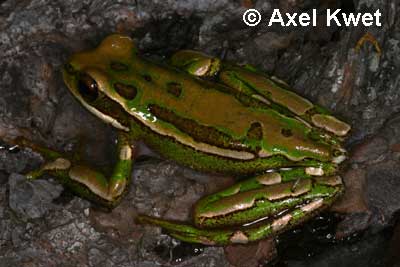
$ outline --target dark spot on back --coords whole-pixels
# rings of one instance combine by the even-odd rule
[[[114,86],[115,91],[121,96],[126,99],[131,100],[132,100],[136,97],[137,93],[137,89],[133,86],[132,85],[128,85],[121,83],[115,83]]]
[[[180,97],[180,96],[182,92],[182,85],[180,83],[174,82],[170,82],[168,83],[167,84],[167,92],[175,96],[176,97]]]
[[[263,137],[262,127],[260,123],[259,122],[255,122],[253,123],[252,123],[250,128],[247,133],[247,137],[250,139],[261,140]]]
[[[281,133],[284,137],[291,137],[293,134],[291,130],[292,129],[283,129],[282,128]]]

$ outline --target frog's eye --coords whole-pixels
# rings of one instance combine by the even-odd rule
[[[83,98],[87,101],[92,102],[97,99],[98,95],[98,87],[97,83],[92,77],[87,74],[81,74],[78,81],[78,88],[79,92]]]

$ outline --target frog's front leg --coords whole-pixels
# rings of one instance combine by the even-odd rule
[[[313,177],[309,175],[301,168],[293,168],[295,169],[272,172],[246,180],[220,192],[205,197],[197,203],[194,212],[194,226],[172,222],[152,217],[142,216],[138,218],[139,222],[153,224],[164,228],[173,236],[184,241],[207,244],[222,245],[233,243],[245,243],[258,240],[281,232],[297,225],[332,203],[344,191],[340,176],[331,176]]]
[[[67,187],[82,197],[93,201],[110,208],[116,206],[119,202],[123,194],[126,190],[130,180],[132,167],[134,159],[134,146],[130,144],[129,136],[125,133],[120,132],[118,135],[118,158],[110,177],[106,178],[104,174],[95,170],[87,165],[82,163],[78,157],[68,155],[64,153],[56,152],[50,149],[35,144],[28,140],[19,137],[14,143],[24,147],[28,147],[42,155],[46,161],[39,169],[31,171],[27,175],[28,178],[33,179],[37,178],[47,173],[56,178]]]

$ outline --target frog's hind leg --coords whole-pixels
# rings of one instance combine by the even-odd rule
[[[16,139],[14,143],[23,147],[28,147],[42,155],[46,162],[39,168],[28,173],[26,178],[33,179],[38,178],[45,174],[49,174],[57,179],[67,187],[82,197],[91,200],[107,207],[113,207],[118,204],[130,181],[132,167],[134,159],[134,147],[130,145],[128,136],[124,133],[119,133],[118,138],[118,158],[111,175],[107,180],[104,174],[86,165],[81,163],[78,157],[68,155],[64,153],[56,152],[50,149],[35,144],[28,140],[21,138]]]
[[[286,116],[298,119],[311,128],[313,128],[312,134],[314,139],[319,139],[334,145],[339,145],[342,137],[346,136],[351,127],[347,124],[332,116],[329,111],[319,106],[312,103],[306,99],[288,89],[288,85],[282,81],[272,77],[270,78],[253,67],[249,65],[239,66],[222,62],[217,58],[196,51],[186,50],[182,50],[174,54],[171,58],[170,64],[194,76],[205,78],[206,77],[212,77],[226,86],[214,86],[217,88],[233,95],[246,106],[251,106],[257,108],[273,109]]]
[[[235,227],[231,229],[203,229],[193,226],[169,221],[147,216],[141,216],[137,219],[139,223],[155,225],[163,228],[173,237],[186,242],[208,245],[244,244],[273,236],[291,228],[297,226],[316,213],[317,213],[332,202],[335,198],[333,197],[322,199],[323,198],[317,199],[305,205],[296,208],[287,213],[283,213],[268,220],[258,222],[251,226]]]
[[[138,217],[139,222],[156,225],[165,229],[173,236],[184,241],[208,244],[224,245],[230,243],[244,243],[261,239],[279,233],[285,229],[298,225],[317,212],[330,205],[344,190],[340,176],[328,176],[314,177],[307,174],[302,167],[289,170],[283,170],[269,173],[246,180],[220,192],[205,197],[197,203],[194,212],[194,226],[187,225],[145,216]]]
[[[219,73],[218,77],[220,82],[231,88],[243,99],[247,96],[254,101],[245,100],[248,102],[252,102],[251,105],[262,106],[276,110],[287,116],[296,118],[302,121],[306,124],[320,130],[323,133],[329,133],[334,142],[339,142],[340,138],[346,136],[351,127],[346,123],[336,118],[326,109],[314,104],[301,96],[290,90],[288,85],[284,82],[274,77],[269,77],[252,67],[248,66],[240,67],[228,64],[224,64]]]

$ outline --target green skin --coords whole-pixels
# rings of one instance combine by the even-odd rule
[[[336,175],[338,164],[346,156],[341,144],[350,127],[334,118],[324,109],[315,105],[283,88],[283,84],[269,79],[250,67],[240,67],[221,62],[217,59],[192,51],[177,52],[166,66],[153,63],[139,57],[133,43],[127,36],[110,35],[94,50],[75,54],[66,65],[63,71],[65,82],[74,96],[90,111],[118,129],[118,146],[119,158],[110,177],[106,178],[103,174],[86,165],[75,155],[67,155],[44,148],[23,139],[16,140],[16,144],[29,147],[43,155],[47,161],[40,169],[30,172],[27,177],[34,179],[48,173],[58,178],[64,185],[83,197],[110,208],[115,207],[128,187],[135,155],[135,141],[143,141],[162,156],[201,171],[251,177],[223,191],[205,197],[196,204],[194,211],[194,226],[146,216],[138,216],[137,222],[161,226],[174,237],[185,241],[213,245],[224,245],[232,243],[246,243],[277,234],[301,223],[332,203],[344,190],[340,177]],[[209,111],[208,107],[217,106],[221,103],[220,109]]]

